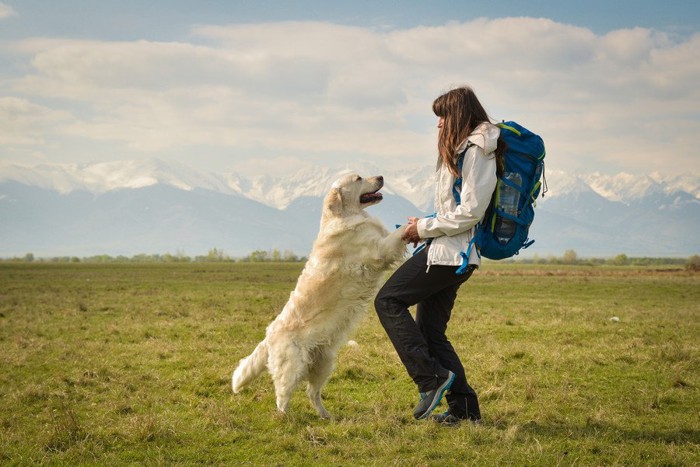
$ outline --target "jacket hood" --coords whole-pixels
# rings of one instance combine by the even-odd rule
[[[488,122],[484,122],[475,128],[465,141],[460,144],[457,150],[457,154],[461,152],[465,149],[468,141],[483,149],[484,153],[489,154],[496,150],[498,138],[500,134],[500,128],[497,126]]]

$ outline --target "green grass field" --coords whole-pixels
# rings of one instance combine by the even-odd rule
[[[484,424],[445,427],[411,418],[418,395],[371,308],[355,338],[359,346],[344,346],[323,397],[334,420],[318,420],[301,389],[296,392],[287,417],[276,414],[272,382],[266,374],[240,395],[231,394],[230,375],[238,360],[250,353],[293,289],[302,265],[259,263],[115,264],[111,265],[0,263],[0,464],[109,465],[140,464],[311,465],[700,465],[700,276],[679,269],[531,266],[488,263],[462,287],[448,332],[463,360],[471,383],[480,395]]]

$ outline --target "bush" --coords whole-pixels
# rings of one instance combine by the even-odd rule
[[[619,254],[613,258],[611,262],[614,265],[622,266],[627,265],[631,262],[626,254]]]
[[[565,251],[562,258],[562,263],[572,265],[577,263],[578,261],[578,257],[577,253],[573,250],[570,249]]]
[[[690,271],[696,272],[700,271],[700,256],[698,255],[694,255],[689,258],[687,263],[686,264],[686,269]]]

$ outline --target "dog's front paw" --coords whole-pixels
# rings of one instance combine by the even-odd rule
[[[402,238],[406,230],[408,224],[400,225],[397,224],[396,227],[395,231],[390,234],[391,237],[395,237]]]

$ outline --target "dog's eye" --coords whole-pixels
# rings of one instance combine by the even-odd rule
[[[356,181],[361,181],[362,179],[362,177],[358,176],[357,175]]]

